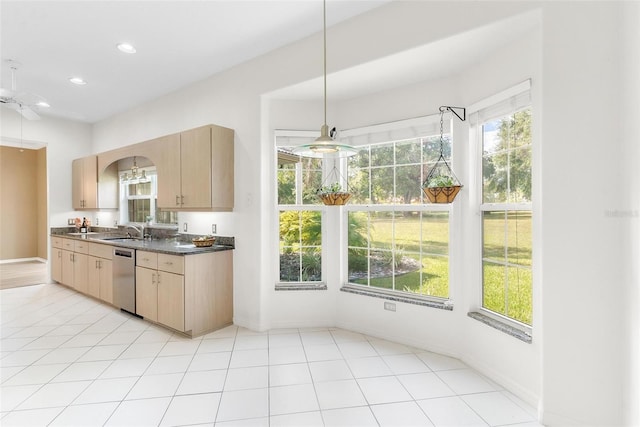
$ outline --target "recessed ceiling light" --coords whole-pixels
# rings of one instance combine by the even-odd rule
[[[121,43],[117,45],[117,48],[122,52],[131,54],[136,53],[136,50],[134,46],[128,43]]]
[[[87,83],[82,78],[78,77],[73,77],[69,78],[69,80],[70,82],[75,84],[78,85],[84,85]]]
[[[36,105],[40,107],[46,108],[50,107],[50,103],[49,105],[48,103],[44,101],[41,101],[36,104]]]

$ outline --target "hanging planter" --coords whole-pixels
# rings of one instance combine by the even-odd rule
[[[422,190],[430,203],[452,203],[460,191],[463,186],[458,179],[449,165],[444,156],[443,118],[444,111],[450,111],[460,119],[465,121],[466,111],[463,107],[463,118],[452,109],[456,107],[441,106],[439,110],[441,115],[440,118],[440,155],[437,161],[431,169],[422,185]]]
[[[347,190],[343,189],[340,183],[345,181],[334,164],[333,168],[326,178],[321,187],[316,190],[316,194],[326,206],[334,206],[345,205],[351,197],[351,193]],[[326,185],[325,182],[333,182],[330,184]]]
[[[351,193],[342,190],[342,186],[337,182],[333,184],[328,186],[324,186],[320,188],[316,191],[317,196],[320,198],[325,205],[345,205],[351,197]]]

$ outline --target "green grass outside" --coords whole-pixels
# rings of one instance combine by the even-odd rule
[[[488,309],[515,319],[526,324],[531,324],[532,318],[531,230],[531,214],[522,212],[510,213],[507,219],[503,212],[485,214],[483,220],[484,257],[483,270],[484,277],[483,304]],[[395,276],[395,289],[446,298],[449,294],[448,283],[448,243],[449,231],[446,213],[424,216],[422,223],[417,216],[407,217],[399,216],[395,217],[395,243],[405,256],[420,260],[420,236],[423,235],[421,270]],[[393,229],[393,218],[372,218],[371,247],[386,250],[391,248]],[[393,289],[393,277],[371,278],[370,286]],[[367,284],[367,279],[357,279],[354,283]],[[505,266],[505,245],[507,262],[516,266]]]

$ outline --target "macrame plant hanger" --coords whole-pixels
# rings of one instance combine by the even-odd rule
[[[422,185],[422,189],[429,202],[434,203],[451,203],[455,198],[463,186],[462,185],[445,158],[444,153],[444,133],[443,129],[444,117],[444,113],[448,111],[452,113],[462,121],[466,121],[466,109],[462,107],[439,106],[440,118],[440,154],[438,159],[428,173]],[[457,109],[462,115],[458,114]]]
[[[339,171],[335,163],[335,158],[333,167],[321,184],[321,188],[317,189],[316,194],[322,201],[326,205],[334,206],[345,205],[351,197],[348,186],[348,180],[345,179]],[[342,188],[343,181],[345,184],[345,189]],[[332,183],[331,185],[327,185],[327,183]]]

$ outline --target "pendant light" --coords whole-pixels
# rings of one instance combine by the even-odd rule
[[[357,150],[352,146],[336,142],[333,138],[334,127],[329,133],[329,128],[327,124],[327,59],[326,36],[326,0],[323,0],[323,81],[324,91],[323,95],[324,105],[324,121],[320,131],[321,134],[314,142],[295,147],[292,151],[296,154],[305,157],[313,157],[317,158],[330,157],[334,158],[341,157],[347,157],[356,154]]]
[[[133,164],[131,168],[131,177],[126,171],[123,175],[121,180],[122,182],[139,183],[143,183],[148,181],[148,177],[146,175],[146,171],[143,169],[140,175],[138,173],[139,169],[137,165],[136,156],[133,156]]]

